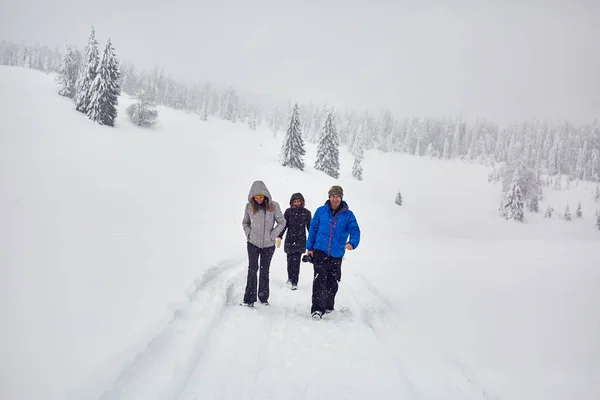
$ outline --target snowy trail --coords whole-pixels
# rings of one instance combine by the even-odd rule
[[[224,399],[292,399],[325,398],[390,397],[412,399],[454,398],[467,399],[493,399],[478,382],[468,378],[463,367],[457,362],[418,338],[416,334],[402,326],[397,311],[389,300],[383,296],[362,276],[341,283],[336,310],[319,321],[312,320],[309,313],[311,290],[309,281],[294,292],[287,287],[283,274],[271,279],[271,305],[267,307],[257,304],[254,309],[241,308],[238,303],[243,294],[243,284],[230,287],[232,293],[223,312],[221,323],[215,326],[208,336],[203,355],[180,398],[186,400],[203,398],[203,393],[210,393]],[[339,358],[348,360],[344,365],[340,365]],[[287,388],[284,394],[280,388]]]
[[[187,293],[190,303],[175,311],[172,320],[164,330],[152,339],[145,350],[137,356],[134,362],[122,370],[113,386],[100,397],[101,400],[139,398],[148,398],[173,399],[178,398],[180,393],[186,385],[189,377],[203,354],[205,338],[220,321],[219,317],[227,301],[227,297],[232,287],[245,277],[241,258],[224,261],[209,269],[195,282],[194,288]]]
[[[411,394],[409,398],[422,399],[430,399],[445,398],[498,400],[499,398],[491,395],[482,383],[474,379],[474,374],[457,360],[449,356],[441,349],[422,339],[418,333],[412,330],[410,325],[402,322],[398,311],[392,303],[387,299],[362,275],[356,273],[357,279],[354,285],[347,284],[340,287],[340,298],[351,303],[350,307],[356,311],[361,321],[372,330],[369,342],[376,348],[380,355],[396,368],[399,378],[403,379]]]

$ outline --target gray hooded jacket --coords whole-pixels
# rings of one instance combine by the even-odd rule
[[[272,200],[270,192],[263,181],[257,180],[252,185],[248,195],[248,203],[246,204],[245,211],[242,223],[247,241],[260,248],[270,247],[275,245],[275,240],[287,224],[278,203]],[[258,194],[263,194],[266,201],[267,197],[274,211],[268,211],[260,206],[253,215],[252,208],[253,197]]]

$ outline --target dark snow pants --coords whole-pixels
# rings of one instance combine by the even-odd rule
[[[248,242],[247,245],[249,265],[248,267],[247,282],[243,303],[253,303],[257,301],[257,274],[259,270],[259,257],[260,259],[260,272],[258,282],[258,299],[262,302],[266,302],[269,297],[269,276],[270,264],[275,250],[275,246],[260,248]]]
[[[334,310],[335,299],[338,289],[338,283],[341,279],[341,270],[342,258],[338,258],[329,256],[324,252],[319,250],[314,250],[313,256],[314,272],[311,313],[318,311],[324,314],[326,310]]]
[[[287,266],[288,278],[292,285],[297,285],[299,280],[299,276],[301,259],[303,253],[287,253]]]

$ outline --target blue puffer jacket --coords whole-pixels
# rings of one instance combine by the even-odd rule
[[[329,199],[323,205],[317,209],[311,222],[306,248],[310,251],[318,249],[333,257],[339,258],[344,256],[345,252],[345,244],[350,243],[355,250],[358,246],[360,241],[360,229],[355,216],[345,201],[341,202],[339,211],[333,217]]]

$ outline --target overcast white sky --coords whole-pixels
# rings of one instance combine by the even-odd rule
[[[205,79],[304,102],[328,102],[341,108],[352,107],[358,109],[387,107],[400,116],[482,116],[503,123],[525,118],[569,119],[578,122],[589,122],[600,114],[600,1],[588,0],[407,1],[397,0],[214,0],[104,0],[100,2],[77,0],[0,0],[0,39],[61,46],[67,41],[83,47],[93,24],[102,45],[109,35],[119,57],[142,67],[150,67],[156,62],[177,78],[193,81]]]

